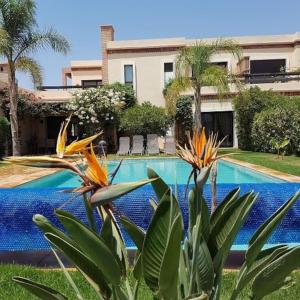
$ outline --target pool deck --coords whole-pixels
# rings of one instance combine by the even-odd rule
[[[283,180],[289,182],[296,183],[300,183],[300,177],[298,176],[293,175],[285,173],[275,170],[265,167],[249,163],[237,160],[230,157],[224,157],[223,160],[245,167],[257,172]]]
[[[52,169],[40,168],[28,167],[17,165],[12,165],[8,164],[0,167],[0,188],[11,188],[40,178],[45,176],[50,175],[60,170],[61,169]],[[287,182],[300,183],[300,177],[278,171],[261,166],[237,160],[230,157],[224,157],[223,160],[242,166],[263,174],[269,175]],[[159,157],[141,156],[142,159],[148,158],[175,158],[173,157]],[[139,159],[141,158],[128,158],[131,159]]]

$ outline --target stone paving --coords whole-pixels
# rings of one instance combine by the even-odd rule
[[[25,166],[6,164],[8,165],[0,166],[0,188],[8,188],[17,186],[25,183],[48,175],[58,171],[58,169],[50,169],[30,167]]]

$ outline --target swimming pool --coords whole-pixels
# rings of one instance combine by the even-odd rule
[[[138,181],[147,178],[147,168],[149,167],[155,170],[164,180],[167,184],[185,184],[190,173],[191,169],[190,165],[180,159],[174,158],[158,158],[156,159],[127,159],[123,161],[122,166],[119,170],[114,182]],[[218,163],[218,172],[217,183],[236,183],[240,184],[247,183],[279,183],[283,181],[274,177],[269,176],[232,163],[221,160]],[[49,187],[66,188],[76,187],[80,185],[80,178],[76,175],[69,171],[62,171],[25,184],[19,187],[26,188],[45,188]],[[119,161],[109,161],[108,167],[111,172],[118,164]]]
[[[48,250],[49,246],[42,233],[32,221],[32,215],[37,214],[43,214],[57,226],[62,227],[54,215],[54,210],[65,204],[63,209],[67,210],[83,221],[87,222],[83,203],[81,198],[71,193],[63,193],[64,188],[75,187],[80,184],[79,179],[68,171],[62,171],[18,187],[10,189],[0,189],[0,252]],[[218,166],[218,177],[217,202],[220,203],[228,192],[239,186],[242,194],[252,190],[260,194],[258,199],[234,243],[233,250],[244,250],[251,236],[257,228],[261,224],[293,194],[300,189],[300,184],[281,181],[274,178],[225,161],[219,161]],[[134,181],[146,178],[146,167],[152,167],[174,189],[174,184],[177,177],[179,199],[186,228],[188,221],[187,204],[184,198],[186,180],[190,170],[189,165],[177,159],[145,159],[137,160],[132,159],[124,161],[116,178],[116,182]],[[126,215],[138,225],[145,229],[147,228],[151,219],[153,212],[148,200],[156,197],[151,185],[147,185],[114,201],[114,205],[118,213]],[[293,244],[300,244],[300,200],[291,210],[268,242],[273,245],[282,243]],[[127,248],[135,246],[124,230],[122,230]],[[210,206],[210,185],[207,184],[204,189],[205,198]],[[114,169],[118,162],[114,161],[108,163],[110,170]]]

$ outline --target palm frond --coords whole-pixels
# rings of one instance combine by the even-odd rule
[[[166,89],[165,96],[166,104],[166,108],[168,112],[170,115],[174,115],[176,110],[176,102],[181,92],[185,91],[186,90],[192,86],[192,82],[189,77],[176,77],[176,78],[172,80]]]
[[[223,67],[222,67],[211,65],[204,72],[202,76],[202,82],[204,86],[211,86],[217,90],[218,94],[222,97],[227,95],[230,89],[229,88],[230,81],[229,80],[229,74],[227,70]]]
[[[35,52],[40,49],[45,49],[50,47],[54,51],[59,53],[66,54],[70,49],[69,43],[66,38],[55,30],[51,28],[44,32],[29,32],[21,37],[18,43],[15,48],[15,62],[19,56],[26,55]]]
[[[38,62],[36,61],[32,58],[26,56],[23,56],[19,57],[15,65],[17,70],[27,73],[29,73],[35,86],[39,86],[42,85],[42,69]]]

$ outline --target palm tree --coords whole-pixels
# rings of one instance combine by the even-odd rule
[[[235,78],[228,72],[227,68],[210,63],[213,56],[221,52],[227,52],[231,53],[239,59],[241,55],[241,51],[238,45],[230,40],[224,40],[220,39],[211,43],[197,42],[194,46],[182,48],[176,59],[176,76],[167,90],[166,100],[174,103],[174,98],[178,97],[179,93],[185,90],[192,88],[194,92],[195,110],[194,118],[195,128],[199,133],[202,127],[201,114],[201,91],[203,86],[213,86],[217,91],[219,95],[223,95],[229,92],[229,83]]]
[[[17,107],[18,90],[16,76],[16,70],[28,73],[31,77],[35,86],[42,84],[42,76],[41,67],[37,61],[29,55],[42,48],[51,47],[54,51],[66,54],[70,47],[68,41],[60,34],[52,28],[42,32],[38,28],[36,21],[36,8],[35,1],[31,0],[0,0],[0,55],[4,56],[7,61],[9,70],[8,75],[8,87],[10,106],[10,119],[13,150],[13,155],[20,155],[20,146]]]

